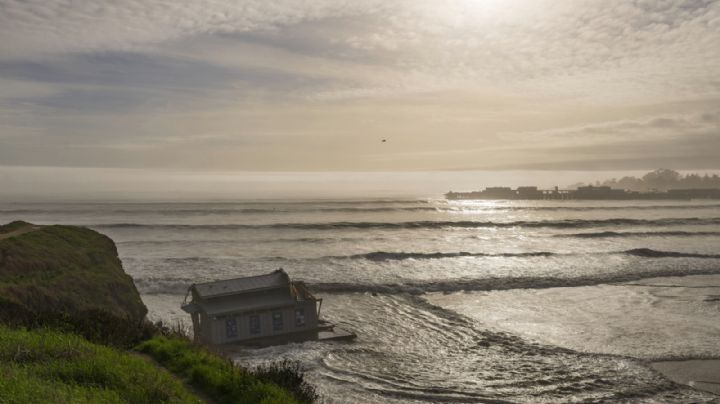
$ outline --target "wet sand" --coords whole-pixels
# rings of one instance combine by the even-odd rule
[[[668,361],[655,362],[651,364],[652,368],[658,371],[671,380],[677,383],[687,385],[697,389],[720,395],[720,359],[710,359],[706,360]]]

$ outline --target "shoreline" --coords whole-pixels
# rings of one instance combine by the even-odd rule
[[[661,374],[668,379],[678,384],[684,385],[692,388],[720,396],[720,358],[712,359],[698,359],[675,361],[677,360],[665,361],[654,361],[649,363],[650,367]]]

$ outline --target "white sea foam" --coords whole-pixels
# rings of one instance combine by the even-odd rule
[[[584,352],[622,355],[651,360],[720,357],[720,346],[717,339],[720,334],[720,275],[702,275],[700,276],[656,278],[618,284],[568,288],[524,289],[472,293],[432,294],[427,297],[430,302],[472,318],[479,327],[513,333],[531,340]]]

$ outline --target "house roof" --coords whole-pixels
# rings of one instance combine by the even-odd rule
[[[230,299],[214,299],[197,303],[195,308],[197,311],[204,312],[209,315],[218,315],[244,312],[293,306],[297,303],[289,294],[276,294],[249,296],[234,296]]]
[[[248,292],[262,290],[286,287],[289,287],[290,280],[288,275],[281,268],[268,274],[248,277],[239,278],[210,282],[195,284],[191,286],[200,298],[209,298],[228,295],[240,294]]]

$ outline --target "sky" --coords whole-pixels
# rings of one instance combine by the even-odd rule
[[[335,177],[334,190],[345,182],[342,172],[373,190],[394,189],[372,179],[400,176],[391,180],[421,183],[429,175],[450,188],[469,178],[523,182],[522,177],[549,183],[572,173],[639,172],[664,167],[684,171],[720,170],[720,0],[410,0],[381,1],[301,0],[292,1],[216,0],[117,1],[101,0],[0,0],[0,194],[37,188],[60,192],[72,181],[86,184],[85,191],[108,184],[143,183],[138,189],[163,187],[173,177],[187,175],[199,184],[225,176],[244,176],[250,184],[259,173],[274,180],[302,177],[311,182]]]

